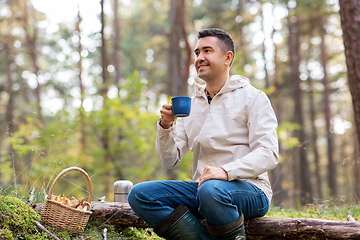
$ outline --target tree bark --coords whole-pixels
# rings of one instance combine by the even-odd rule
[[[360,145],[360,67],[359,69],[360,63],[360,1],[352,0],[341,0],[339,2],[340,8],[341,24],[343,32],[343,36],[345,51],[347,69],[348,81],[352,98],[354,113],[355,122],[357,135],[357,141]],[[357,181],[359,181],[359,173],[355,172],[356,173],[355,177]],[[358,163],[359,158],[357,155],[356,160],[356,165],[360,165]],[[358,172],[358,166],[354,169]],[[359,145],[356,149],[360,149]],[[357,182],[357,187],[360,183]],[[359,187],[357,190],[359,191]]]
[[[260,17],[261,15],[261,31],[263,32],[264,38],[263,42],[262,43],[262,54],[264,62],[265,81],[265,89],[267,89],[270,87],[269,76],[267,69],[266,49],[265,41],[266,39],[266,34],[264,25],[265,17],[264,17],[262,9],[263,1],[259,1],[261,5],[259,11]]]
[[[109,112],[107,109],[108,107],[108,97],[107,95],[109,84],[107,77],[107,65],[108,67],[107,58],[107,54],[105,33],[104,28],[105,30],[105,21],[104,4],[104,0],[100,1],[101,8],[101,12],[100,16],[101,20],[101,41],[102,39],[101,54],[102,75],[103,81],[102,86],[100,90],[100,94],[102,95],[103,99],[103,121],[107,122],[109,118],[108,116]],[[104,128],[102,131],[101,141],[104,155],[103,157],[104,161],[104,169],[107,173],[104,179],[104,194],[108,197],[112,194],[112,189],[113,179],[112,181],[113,174],[113,170],[111,157],[110,153],[109,132],[108,124],[104,124]]]
[[[189,74],[189,67],[191,64],[191,51],[190,46],[188,42],[187,37],[185,26],[185,0],[170,0],[170,7],[169,18],[170,22],[169,45],[169,59],[168,68],[167,91],[166,89],[167,94],[174,96],[179,95],[187,95],[187,91]]]
[[[38,79],[39,75],[39,68],[38,61],[37,57],[38,57],[37,49],[37,45],[38,29],[36,19],[34,15],[35,15],[35,10],[33,6],[27,5],[25,7],[23,18],[23,28],[26,34],[26,41],[29,55],[30,55],[33,71],[36,77],[37,85],[35,89],[35,96],[37,103],[37,114],[39,119],[43,126],[45,126],[45,122],[42,114],[41,101],[41,85]],[[31,13],[33,20],[29,19],[29,13]],[[32,25],[29,23],[33,22],[33,24]]]
[[[289,23],[289,37],[288,41],[289,47],[289,54],[291,70],[291,77],[294,82],[294,92],[293,96],[295,105],[294,122],[302,127],[296,133],[301,145],[299,149],[299,159],[298,164],[294,166],[294,170],[297,171],[299,170],[299,179],[294,179],[295,183],[299,180],[299,184],[294,184],[300,186],[300,191],[298,193],[296,198],[300,198],[300,204],[303,205],[307,204],[313,201],[312,190],[312,186],[310,180],[310,172],[309,165],[307,157],[306,149],[307,141],[306,141],[302,101],[302,91],[300,85],[301,82],[299,70],[300,60],[300,16],[295,14],[296,20],[288,19]]]
[[[77,48],[79,56],[78,66],[78,70],[79,72],[78,77],[80,92],[80,100],[81,102],[79,111],[81,127],[81,137],[80,141],[81,147],[81,153],[80,158],[81,160],[85,166],[87,165],[86,148],[87,143],[86,139],[86,129],[85,114],[83,105],[85,93],[85,91],[82,80],[82,58],[81,54],[82,50],[81,39],[81,32],[80,25],[82,20],[80,14],[80,9],[78,5],[78,20],[76,24],[75,28],[77,32],[79,39],[78,47]]]
[[[120,89],[120,84],[119,86],[121,74],[120,73],[120,59],[119,55],[120,49],[120,27],[118,13],[118,0],[114,0],[114,36],[114,51],[113,56],[115,72],[115,76],[114,83],[118,88],[119,91]]]
[[[101,9],[100,17],[101,25],[101,32],[100,30],[101,35],[101,39],[102,43],[101,48],[101,56],[102,76],[102,80],[103,80],[101,89],[100,90],[101,95],[104,97],[104,102],[107,95],[108,88],[107,73],[107,55],[106,48],[105,27],[105,21],[104,4],[104,0],[102,0],[100,1]]]
[[[336,181],[337,177],[336,170],[336,164],[334,158],[334,150],[333,135],[330,130],[331,126],[330,120],[331,120],[330,104],[329,95],[329,82],[327,74],[327,54],[325,45],[324,40],[325,42],[325,35],[326,33],[324,28],[324,24],[321,24],[320,35],[322,40],[320,44],[321,56],[321,60],[323,68],[323,73],[324,75],[323,80],[324,90],[323,95],[324,107],[324,111],[326,126],[327,143],[328,157],[328,182],[331,194],[333,198],[337,196],[337,185]]]
[[[239,68],[243,71],[245,66],[249,61],[249,57],[247,44],[243,30],[244,25],[245,26],[243,17],[244,15],[244,6],[247,2],[244,0],[239,0],[238,2],[236,12],[237,10],[237,16],[241,17],[241,21],[238,24],[236,29],[237,35],[237,40],[235,43],[236,48],[235,49],[237,56],[238,54],[237,61],[240,64]]]
[[[311,142],[312,149],[314,156],[315,172],[316,186],[316,190],[318,201],[321,201],[323,198],[323,193],[322,195],[323,190],[321,182],[320,159],[318,151],[318,146],[317,141],[318,137],[318,133],[317,129],[315,125],[316,115],[316,111],[317,113],[315,106],[317,105],[314,99],[315,92],[314,91],[314,87],[313,80],[310,75],[310,73],[308,70],[308,76],[309,76],[307,80],[309,86],[311,90],[309,93],[309,108],[310,116],[311,134],[311,138],[312,144]],[[311,54],[313,52],[312,45],[309,40],[309,46],[310,46],[307,52],[308,56],[306,57],[309,59],[312,57]],[[314,29],[313,27],[312,27],[309,32],[312,33]],[[312,35],[310,35],[310,40],[312,37]],[[309,24],[311,25],[310,21]]]
[[[284,169],[284,162],[279,162],[275,169],[270,172],[271,182],[273,190],[273,197],[272,201],[275,206],[281,206],[284,200],[287,199],[287,194],[284,190],[282,186],[283,181],[284,177],[283,173]],[[275,90],[270,96],[270,98],[274,104],[274,108],[277,118],[279,126],[282,121],[282,116],[281,118],[283,106],[283,99],[281,99],[280,94],[279,74],[278,53],[278,47],[273,40],[274,50],[274,72],[273,83]],[[273,29],[271,38],[272,40],[276,31],[277,30]],[[281,152],[281,143],[279,140],[279,148]]]
[[[333,221],[329,220],[305,218],[280,218],[261,217],[257,218],[253,218],[245,221],[246,238],[249,239],[360,239],[360,222]],[[103,224],[113,225],[116,227],[129,227],[148,228],[150,226],[134,213],[130,206],[126,203],[116,202],[92,202],[93,213],[89,221],[95,225],[105,225]],[[34,207],[36,212],[40,212],[42,204],[38,204]]]
[[[360,202],[360,198],[359,200],[360,194],[360,155],[358,139],[354,130],[353,138],[354,152],[353,151],[354,165],[354,170],[353,168],[354,174],[354,196],[357,202]]]
[[[13,123],[14,103],[13,79],[14,75],[14,68],[13,70],[12,66],[14,63],[14,54],[12,46],[13,46],[13,42],[11,37],[9,37],[7,42],[4,46],[6,54],[7,61],[6,64],[7,84],[7,88],[8,100],[6,111],[6,116],[7,132],[9,137],[12,136],[14,130],[13,127]]]
[[[322,190],[321,177],[319,156],[318,149],[317,140],[318,136],[317,129],[315,125],[316,116],[316,112],[315,108],[316,104],[314,100],[314,90],[313,92],[314,87],[313,84],[312,79],[309,75],[308,79],[308,83],[312,90],[309,94],[309,104],[310,114],[311,130],[312,148],[314,156],[315,169],[316,187],[317,191],[317,196],[320,202],[323,197],[322,192]]]
[[[6,54],[7,61],[6,63],[7,85],[8,101],[6,111],[6,126],[8,138],[12,136],[14,131],[14,119],[13,119],[15,107],[14,100],[14,93],[13,89],[14,77],[14,69],[12,66],[14,63],[14,50],[12,46],[13,46],[14,41],[12,37],[8,37],[6,42],[4,46]],[[16,170],[16,166],[15,162],[13,149],[11,144],[9,144],[8,151],[9,160],[13,161],[12,162],[12,166],[14,174]],[[13,182],[14,181],[16,186],[16,177],[14,176]],[[0,173],[0,180],[1,178],[1,171]],[[0,163],[1,165],[1,160]]]

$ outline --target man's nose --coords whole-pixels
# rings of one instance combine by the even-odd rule
[[[195,59],[195,63],[200,63],[205,60],[203,55],[200,53],[199,54]]]

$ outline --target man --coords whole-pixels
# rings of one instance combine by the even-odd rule
[[[199,77],[205,81],[205,86],[195,85],[195,92],[192,101],[192,109],[189,117],[177,119],[176,126],[171,104],[162,105],[161,116],[158,122],[158,132],[156,147],[160,162],[166,168],[172,168],[176,167],[189,150],[193,151],[193,181],[153,181],[141,183],[134,186],[129,195],[129,202],[134,211],[151,226],[158,235],[168,239],[245,239],[244,219],[265,215],[269,208],[272,192],[267,172],[275,167],[278,162],[277,120],[268,98],[264,93],[251,86],[247,78],[240,76],[230,76],[230,67],[233,61],[235,51],[233,41],[228,33],[218,29],[206,29],[198,32],[198,41],[194,51],[196,56],[195,65]],[[206,218],[206,228],[199,222],[197,218]]]

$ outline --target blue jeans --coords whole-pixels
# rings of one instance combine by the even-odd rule
[[[198,189],[198,183],[191,181],[179,181],[173,180],[144,182],[137,184],[131,189],[128,199],[130,205],[137,215],[139,216],[152,227],[155,227],[161,220],[172,212],[177,206],[182,205],[187,207],[197,218],[201,219],[205,218],[210,225],[217,226],[225,225],[239,218],[239,211],[243,212],[245,219],[262,216],[266,214],[269,208],[269,201],[265,194],[258,188],[252,184],[242,180],[227,181],[212,179],[205,182]]]

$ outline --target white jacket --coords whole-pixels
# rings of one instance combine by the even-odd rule
[[[205,92],[205,86],[195,85],[195,92],[191,102],[191,112],[189,116],[184,118],[178,118],[175,126],[165,129],[158,124],[158,133],[156,143],[156,148],[159,159],[163,167],[170,169],[176,167],[189,150],[193,151],[193,180],[198,182],[201,174],[206,166],[222,167],[228,174],[229,181],[236,179],[242,179],[253,184],[261,189],[271,202],[272,194],[271,187],[267,172],[275,167],[278,162],[278,142],[276,130],[277,126],[277,120],[269,99],[263,92],[251,86],[248,79],[242,76],[236,75],[230,77],[221,90],[217,93],[209,105]]]

